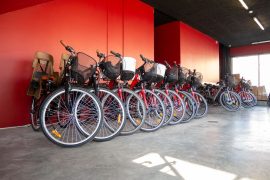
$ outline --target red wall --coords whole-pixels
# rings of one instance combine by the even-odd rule
[[[124,21],[124,39],[123,43],[124,51],[125,56],[129,56],[134,57],[138,60],[141,60],[137,63],[137,67],[143,63],[140,58],[140,54],[142,54],[146,57],[153,59],[154,57],[154,12],[153,8],[142,3],[134,3],[134,0],[124,0],[124,17],[123,15]]]
[[[159,62],[163,62],[165,60],[169,62],[169,63],[173,63],[173,61],[175,61],[180,64],[180,24],[177,20],[177,22],[173,22],[159,26],[155,28],[155,60]]]
[[[155,28],[155,60],[161,62],[165,59],[171,63],[174,61],[180,62],[182,66],[192,69],[196,69],[204,75],[204,81],[209,82],[217,82],[219,79],[219,44],[214,39],[191,27],[181,22],[172,22]]]
[[[181,65],[191,69],[195,69],[203,74],[203,81],[208,82],[219,82],[219,44],[217,41],[201,32],[181,22],[180,25],[180,43],[181,61]]]
[[[29,106],[31,98],[26,96],[27,89],[32,73],[32,62],[34,53],[38,50],[48,52],[54,56],[55,62],[55,70],[58,71],[60,57],[62,52],[65,52],[63,48],[59,43],[61,39],[72,46],[76,49],[85,52],[96,58],[95,52],[98,48],[101,52],[107,52],[111,50],[119,51],[125,55],[132,56],[138,58],[140,52],[153,59],[154,52],[154,33],[153,8],[137,0],[79,0],[75,1],[59,0],[49,1],[49,2],[7,13],[0,15],[0,27],[1,31],[0,36],[0,58],[2,63],[0,67],[1,77],[0,83],[2,87],[0,90],[1,99],[0,104],[0,127],[24,125],[29,123]]]
[[[230,49],[230,56],[242,56],[258,54],[270,53],[270,43],[263,43],[265,44],[250,45],[246,46],[236,47]]]

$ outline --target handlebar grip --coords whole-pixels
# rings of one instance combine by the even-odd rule
[[[61,39],[60,42],[65,48],[68,52],[72,53],[76,53],[74,49],[70,46],[65,45]]]
[[[117,57],[121,57],[121,54],[119,53],[113,52],[115,51],[110,51],[110,53]]]
[[[167,61],[165,59],[164,62],[166,65],[169,65]]]
[[[66,49],[66,46],[61,39],[60,42]]]
[[[194,69],[193,72],[193,76],[197,75],[196,74],[196,69]]]
[[[155,61],[153,60],[149,60],[148,58],[148,62],[151,63],[155,63]]]
[[[96,50],[97,56],[100,58],[104,58],[105,56],[105,54],[100,52],[98,51],[100,50]]]
[[[168,64],[168,62],[166,60],[164,61],[166,66],[170,68],[171,68],[170,64]]]
[[[144,61],[146,63],[155,63],[155,61],[150,60],[146,58],[141,54],[140,55],[140,56],[143,62]]]
[[[144,61],[146,62],[145,57],[141,54],[140,53],[140,58]]]

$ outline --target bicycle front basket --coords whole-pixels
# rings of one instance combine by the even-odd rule
[[[177,82],[178,80],[178,68],[175,64],[172,68],[166,70],[166,72],[165,81],[169,83]]]
[[[203,76],[200,72],[196,72],[194,76],[193,82],[193,86],[198,88],[199,87],[203,84],[202,83]]]
[[[100,67],[101,69],[103,74],[108,78],[112,80],[116,80],[117,78],[118,76],[119,78],[120,72],[120,58],[117,57],[113,55],[108,55],[110,56],[106,56],[104,60],[100,63]]]
[[[166,70],[166,66],[162,64],[158,63],[156,63],[157,69],[157,75],[155,80],[153,81],[155,82],[159,82],[163,80],[165,75]]]
[[[134,77],[136,69],[136,59],[131,57],[124,57],[122,60],[121,78],[121,80],[126,81],[130,80]]]
[[[77,57],[73,63],[72,61],[72,66],[71,71],[72,69],[72,74],[73,78],[79,81],[79,83],[83,83],[87,81],[95,72],[97,65],[97,63],[95,59],[88,55],[82,52],[78,52],[80,53],[77,53]]]
[[[242,83],[243,88],[248,89],[248,90],[251,89],[251,82],[249,81],[245,82]]]
[[[149,63],[149,62],[145,64],[144,63],[143,70],[141,73],[141,76],[142,80],[147,82],[151,82],[156,78],[157,74],[156,75],[157,69],[157,67],[155,63]]]
[[[187,68],[183,67],[179,67],[178,71],[179,69],[178,74],[178,81],[181,85],[182,84],[186,82],[189,70]]]

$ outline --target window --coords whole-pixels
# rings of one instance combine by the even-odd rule
[[[247,80],[251,80],[252,85],[255,86],[265,86],[266,88],[267,93],[269,93],[270,91],[270,54],[264,54],[260,55],[256,55],[248,56],[236,57],[232,58],[232,64],[233,68],[232,70],[233,74],[240,74],[240,76],[245,78]]]
[[[244,79],[249,80],[251,81],[253,86],[258,86],[258,56],[246,56],[244,57],[237,57],[233,58],[233,74],[240,74],[240,76],[246,78]]]
[[[270,91],[270,54],[266,54],[264,55],[260,55],[259,58],[259,67],[260,65],[259,74],[260,72],[259,77],[259,83],[260,81],[259,85],[261,86],[265,86],[266,88],[266,92],[269,93]]]

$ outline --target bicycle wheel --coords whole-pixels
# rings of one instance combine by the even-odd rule
[[[252,103],[251,107],[253,107],[257,105],[257,99],[255,95],[251,92],[249,92],[252,97],[253,101],[252,99]]]
[[[66,147],[72,147],[81,145],[93,139],[98,132],[100,128],[102,123],[103,113],[101,109],[101,104],[97,97],[93,94],[86,91],[86,89],[77,87],[71,87],[70,91],[66,92],[64,88],[60,88],[52,92],[44,101],[41,107],[40,116],[40,122],[42,130],[46,137],[54,143]]]
[[[134,92],[137,93],[138,93],[143,100],[146,108],[146,114],[145,123],[142,125],[141,130],[147,132],[152,132],[158,130],[163,124],[165,120],[166,112],[165,106],[164,105],[162,101],[157,94],[156,94],[150,90],[146,89],[145,88],[143,92],[141,89],[139,89]]]
[[[31,122],[31,126],[34,131],[39,131],[40,129],[39,114],[39,108],[40,104],[38,102],[35,97],[32,97],[32,100],[30,112]]]
[[[196,114],[197,110],[197,105],[195,99],[187,92],[183,91],[179,91],[178,93],[183,100],[185,104],[185,114],[181,122],[184,123],[188,122],[192,119],[193,119]]]
[[[115,95],[113,91],[103,88],[98,88],[97,96],[99,97],[103,110],[103,122],[102,126],[99,131],[94,140],[99,142],[106,141],[110,140],[118,135],[124,127],[126,122],[126,114],[125,107],[123,103],[116,93]],[[90,91],[92,92],[95,90],[91,89]]]
[[[200,93],[196,92],[192,92],[192,94],[195,100],[196,100],[197,110],[195,117],[196,118],[201,118],[203,117],[207,114],[208,110],[208,104],[206,100]]]
[[[144,124],[146,115],[146,111],[144,103],[138,94],[137,94],[131,90],[130,90],[126,88],[122,88],[122,100],[125,106],[126,112],[127,113],[126,117],[126,123],[120,134],[123,135],[130,135],[134,133],[140,129],[143,124]],[[116,92],[117,90],[118,89],[113,90]]]
[[[170,97],[164,92],[160,90],[156,89],[154,89],[154,92],[159,96],[163,103],[165,107],[166,112],[165,119],[163,123],[163,126],[166,126],[171,121],[173,117],[174,109],[173,103]]]
[[[168,90],[168,94],[173,103],[174,110],[173,111],[173,117],[171,121],[169,123],[170,125],[174,125],[180,123],[184,117],[185,113],[185,105],[183,99],[175,92],[171,90]]]
[[[255,101],[257,101],[255,96],[251,93],[246,91],[241,91],[237,94],[239,95],[241,99],[242,105],[244,108],[250,108],[254,106],[257,102]]]
[[[236,93],[231,91],[225,91],[223,92],[222,92],[219,99],[220,103],[222,106],[224,108],[229,111],[238,111],[240,109],[241,105],[241,101]]]

